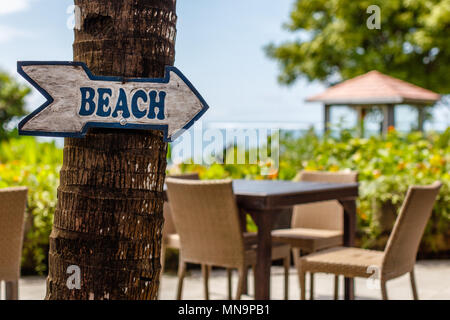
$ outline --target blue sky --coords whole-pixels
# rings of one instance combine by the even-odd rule
[[[296,36],[289,34],[282,28],[282,24],[287,21],[294,0],[178,0],[177,13],[179,17],[175,65],[190,79],[207,101],[211,108],[203,119],[207,122],[265,122],[278,126],[282,123],[290,123],[304,129],[313,124],[320,127],[322,120],[322,109],[320,104],[304,103],[305,98],[321,91],[326,87],[319,83],[309,83],[302,79],[290,87],[279,86],[276,79],[278,71],[276,62],[267,59],[262,48],[271,41],[278,43]],[[74,0],[0,0],[0,68],[14,74],[17,60],[72,60],[73,31],[67,27],[67,20],[71,17],[67,10]],[[43,100],[35,91],[28,101],[28,109],[31,110],[39,106]],[[450,116],[443,109],[439,117],[448,123]],[[353,116],[341,111],[351,121]]]

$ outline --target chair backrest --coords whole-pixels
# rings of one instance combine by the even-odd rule
[[[418,249],[426,226],[429,219],[437,196],[441,187],[441,182],[436,182],[429,186],[414,186],[410,187],[399,213],[385,249],[382,274],[390,277],[395,277],[411,271],[414,266]]]
[[[341,205],[335,200],[327,201],[298,205],[294,207],[291,223],[291,228],[307,228],[333,230],[343,230],[343,210]],[[358,180],[358,172],[323,172],[301,171],[297,176],[296,180],[308,182],[339,183],[356,183]]]
[[[244,245],[240,226],[238,210],[233,192],[231,180],[221,180],[199,181],[168,178],[166,182],[169,201],[171,205],[173,219],[180,238],[182,258],[186,261],[195,263],[234,267],[240,267],[244,261]]]
[[[163,237],[167,235],[173,234],[177,234],[173,220],[170,205],[166,200],[164,203],[163,212],[164,218]],[[167,176],[179,179],[194,180],[199,180],[199,174],[197,173],[189,173],[185,174]]]
[[[0,280],[7,281],[11,281],[18,280],[20,276],[20,271],[24,226],[25,213],[27,200],[27,188],[23,187],[19,187],[15,188],[0,189]]]

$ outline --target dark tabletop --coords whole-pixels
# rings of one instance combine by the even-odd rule
[[[297,182],[277,180],[233,180],[233,188],[238,203],[241,207],[249,209],[272,209],[292,206],[297,204],[337,199],[357,198],[358,194],[358,183],[346,183],[342,184],[332,183],[304,182]]]
[[[333,183],[303,182],[298,182],[275,180],[233,180],[233,188],[238,202],[242,207],[258,209],[267,209],[292,206],[297,204],[337,199],[357,198],[358,194],[358,183],[347,183],[343,184]]]
[[[332,183],[306,182],[297,182],[277,180],[233,180],[233,188],[235,193],[242,195],[261,196],[265,197],[269,196],[316,192],[321,192],[325,190],[339,190],[348,188],[353,189],[359,185],[356,183],[348,183],[344,184]]]

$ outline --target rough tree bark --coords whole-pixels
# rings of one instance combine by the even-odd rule
[[[52,233],[50,237],[49,270],[46,299],[155,299],[159,285],[161,232],[163,220],[162,212],[163,204],[162,194],[166,165],[167,144],[163,142],[162,133],[155,131],[140,131],[95,129],[82,139],[69,138],[65,140],[64,159],[58,191],[58,201]],[[75,30],[74,61],[84,61],[95,75],[134,77],[163,77],[165,65],[173,65],[176,28],[176,0],[74,0],[81,10],[81,29]],[[70,276],[67,271],[72,264],[81,269],[81,289],[68,289],[67,282]]]

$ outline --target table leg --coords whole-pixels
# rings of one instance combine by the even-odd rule
[[[274,221],[275,213],[268,211],[261,211],[252,215],[254,220],[258,227],[258,238],[257,261],[255,272],[255,300],[270,300],[270,272],[272,260],[272,240],[271,233]]]
[[[247,228],[247,218],[245,210],[239,209],[239,216],[241,228],[241,231],[244,233],[248,231]],[[244,272],[245,278],[243,285],[242,293],[246,295],[248,294],[248,269]]]
[[[16,281],[9,281],[5,282],[5,286],[6,292],[5,297],[6,295],[6,300],[17,300],[19,299],[18,292],[18,280],[14,280]]]
[[[344,245],[350,247],[354,246],[356,229],[356,199],[352,199],[348,200],[339,200],[344,209]],[[345,300],[354,300],[354,278],[345,278]]]

